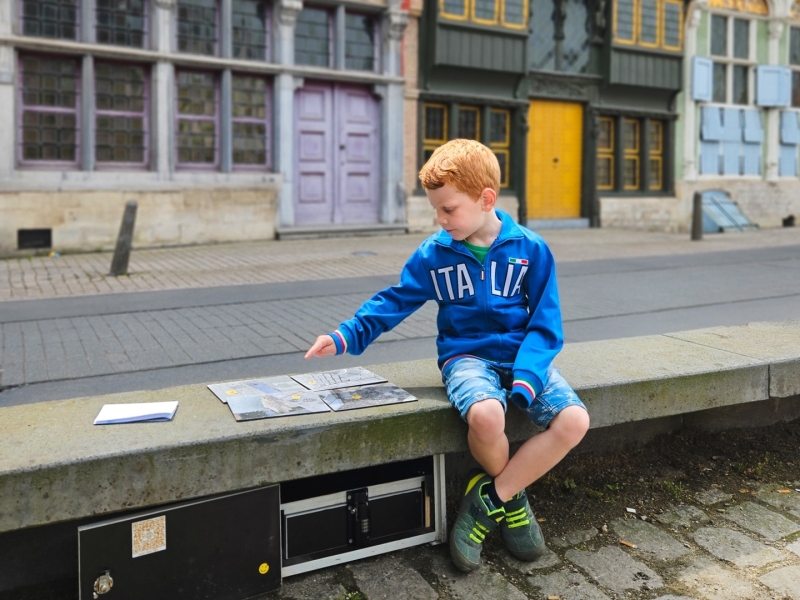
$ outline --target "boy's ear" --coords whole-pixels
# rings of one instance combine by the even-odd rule
[[[487,212],[495,208],[497,197],[497,193],[492,189],[487,187],[483,189],[481,193],[481,197],[482,209]]]

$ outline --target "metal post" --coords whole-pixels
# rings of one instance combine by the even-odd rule
[[[110,276],[117,276],[127,274],[132,242],[133,233],[137,208],[137,203],[134,199],[126,202],[125,209],[113,259],[110,272]]]
[[[693,200],[692,225],[691,230],[691,241],[701,241],[703,236],[703,223],[702,200],[702,193],[698,191],[694,193]]]

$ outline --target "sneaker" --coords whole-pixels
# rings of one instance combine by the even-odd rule
[[[492,480],[489,476],[482,472],[473,476],[469,481],[464,495],[461,499],[458,513],[450,537],[450,550],[452,559],[457,568],[465,572],[473,571],[480,566],[480,556],[483,542],[487,534],[496,528],[503,519],[504,515],[504,508],[497,509],[492,506],[482,492],[483,487]]]
[[[505,518],[500,527],[502,539],[510,553],[517,559],[528,562],[533,561],[542,556],[546,552],[546,547],[540,527],[532,511],[525,491],[523,490],[504,504]]]

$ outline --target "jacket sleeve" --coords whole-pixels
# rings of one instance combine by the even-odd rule
[[[359,355],[382,333],[390,330],[432,298],[432,286],[428,282],[421,258],[420,250],[417,250],[409,259],[402,270],[399,283],[380,291],[358,309],[353,318],[342,323],[338,329],[331,334],[337,347],[337,354],[348,352],[354,355]]]
[[[542,392],[548,370],[553,360],[563,346],[563,334],[561,314],[557,285],[555,262],[549,248],[541,241],[535,248],[530,260],[530,269],[525,285],[530,316],[526,329],[525,337],[518,352],[514,366],[514,378],[512,393],[529,406],[536,395]]]

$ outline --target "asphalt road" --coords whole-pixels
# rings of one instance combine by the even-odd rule
[[[302,355],[318,334],[331,331],[375,291],[394,282],[394,277],[372,276],[355,278],[104,295],[4,302],[0,306],[0,364],[3,368],[0,407],[51,400],[194,383],[203,383],[311,370]],[[664,333],[724,325],[742,325],[749,322],[800,318],[800,246],[562,263],[558,270],[566,339],[568,343]],[[435,305],[428,304],[358,357],[329,358],[314,365],[314,369],[374,364],[435,356]]]

